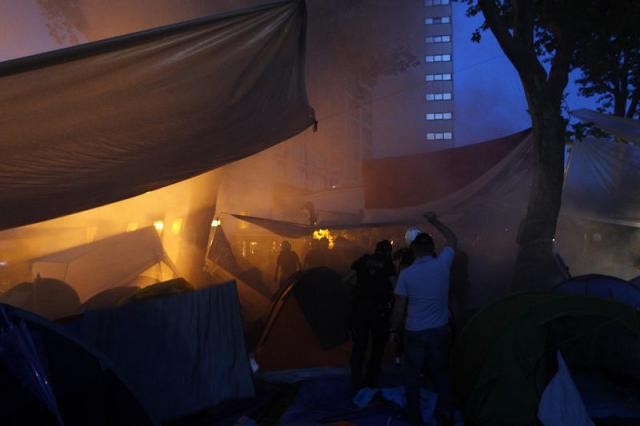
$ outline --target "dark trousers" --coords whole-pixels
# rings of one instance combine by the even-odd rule
[[[355,312],[352,322],[352,333],[353,345],[351,357],[351,363],[352,385],[357,389],[365,386],[374,387],[380,373],[386,344],[389,338],[389,317],[388,313]],[[371,340],[371,349],[368,361],[365,363],[368,345]]]
[[[449,338],[448,325],[436,328],[417,331],[405,330],[405,383],[407,399],[407,407],[411,416],[419,419],[421,414],[419,390],[424,381],[421,376],[424,366],[428,365],[438,396],[438,401],[436,409],[436,415],[451,418],[453,411],[448,364]]]

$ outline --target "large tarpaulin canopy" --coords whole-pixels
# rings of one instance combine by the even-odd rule
[[[83,210],[140,194],[193,176],[260,151],[301,131],[314,122],[314,114],[307,101],[304,78],[305,6],[303,1],[287,1],[240,12],[196,20],[7,62],[0,65],[0,229],[10,228]]]
[[[315,230],[322,229],[341,230],[375,228],[375,227],[395,225],[405,225],[409,223],[404,221],[371,222],[337,223],[326,223],[320,222],[313,225],[308,225],[292,222],[246,215],[235,214],[231,214],[233,217],[261,227],[278,235],[290,238],[298,238],[312,235]]]
[[[610,115],[587,109],[580,109],[578,110],[572,111],[572,115],[586,122],[591,123],[605,131],[615,136],[640,145],[640,121],[624,117],[619,117]]]
[[[530,131],[526,130],[500,139],[468,146],[417,155],[376,159],[363,162],[363,175],[365,187],[365,206],[370,209],[394,207],[399,208],[408,207],[426,203],[444,198],[466,187],[476,181],[502,161],[514,150]]]
[[[488,209],[494,211],[513,212],[519,221],[524,215],[533,166],[532,157],[534,151],[530,131],[526,130],[503,138],[473,145],[414,156],[386,158],[366,162],[363,167],[365,198],[365,220],[372,222],[417,221],[421,219],[424,212],[431,210],[436,211],[441,215],[469,215],[471,221],[477,221],[477,209]]]
[[[605,139],[588,138],[588,139],[574,143],[570,157],[563,195],[563,203],[561,213],[576,217],[614,224],[640,227],[640,194],[638,190],[640,183],[640,147],[634,144],[620,143]]]

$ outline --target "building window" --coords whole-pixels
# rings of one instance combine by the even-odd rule
[[[450,23],[450,17],[448,16],[445,16],[441,17],[431,17],[425,18],[425,25],[446,24]]]
[[[445,73],[443,74],[426,74],[425,79],[425,81],[431,82],[432,81],[449,81],[453,78],[451,73]]]
[[[426,134],[426,139],[431,141],[438,140],[452,140],[453,138],[453,133],[451,132],[429,132],[427,133]]]
[[[435,62],[447,62],[451,61],[451,55],[449,54],[444,54],[440,55],[427,55],[424,60],[428,63]]]
[[[425,6],[427,7],[444,5],[448,5],[450,4],[450,0],[425,0]]]
[[[440,35],[438,36],[429,36],[425,37],[425,43],[429,44],[434,43],[441,43],[450,42],[451,40],[451,36],[449,35]]]
[[[435,120],[451,120],[452,118],[452,113],[450,112],[442,112],[438,113],[427,113],[425,114],[426,120],[430,121]]]
[[[444,101],[451,100],[452,98],[452,93],[450,92],[444,92],[440,93],[427,93],[426,96],[426,100],[429,101]]]

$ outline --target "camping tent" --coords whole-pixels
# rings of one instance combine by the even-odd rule
[[[152,298],[128,304],[119,308],[90,311],[65,323],[68,330],[79,339],[106,354],[153,416],[161,421],[172,420],[213,406],[229,399],[240,399],[254,397],[254,387],[248,358],[246,352],[236,288],[234,283],[226,283],[187,293]]]
[[[28,312],[0,304],[2,331],[0,338],[0,380],[4,395],[0,402],[0,423],[4,425],[55,425],[64,424],[69,426],[131,424],[141,425],[156,424],[125,382],[105,356],[85,345],[73,337],[60,326]],[[58,423],[51,410],[57,408],[63,423]],[[40,386],[33,386],[41,380]],[[43,404],[47,398],[50,404]],[[42,397],[48,393],[49,398]],[[41,375],[37,378],[36,371]]]
[[[104,290],[118,286],[126,285],[147,269],[162,262],[177,275],[177,271],[165,253],[157,233],[153,227],[149,227],[138,230],[121,234],[58,252],[33,260],[31,269],[34,277],[39,277],[55,278],[66,282],[75,289],[82,302]]]
[[[75,290],[63,281],[49,278],[42,278],[38,277],[32,282],[27,282],[16,285],[8,291],[0,296],[0,302],[33,312],[48,319],[53,320],[77,314],[79,313],[81,309],[79,297]]]
[[[593,274],[577,277],[573,277],[555,286],[552,290],[559,293],[590,296],[613,300],[627,304],[637,309],[640,308],[640,288],[630,282],[615,277]]]
[[[570,368],[599,368],[612,375],[620,374],[640,380],[639,363],[635,356],[640,345],[640,316],[634,308],[617,302],[582,296],[547,293],[525,293],[510,296],[486,307],[473,318],[462,331],[454,346],[452,354],[452,367],[455,389],[465,413],[465,424],[478,425],[538,425],[537,414],[540,395],[555,372],[555,357],[558,350],[563,354]]]
[[[6,229],[87,209],[130,197],[180,181],[258,152],[302,131],[314,122],[314,113],[308,104],[305,90],[304,67],[306,10],[304,1],[292,0],[254,8],[234,13],[204,18],[10,61],[0,64],[0,114],[3,118],[0,138],[0,229]]]
[[[347,330],[347,320],[349,307],[348,296],[339,275],[327,268],[316,268],[303,272],[297,280],[284,290],[273,306],[256,351],[256,358],[262,370],[287,370],[318,367],[344,367],[348,365],[350,353],[350,345]]]

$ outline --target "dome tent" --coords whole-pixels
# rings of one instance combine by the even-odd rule
[[[340,275],[328,268],[321,267],[308,270],[297,276],[295,281],[282,291],[278,299],[274,302],[256,351],[256,358],[262,370],[268,371],[301,369],[319,367],[343,367],[348,365],[351,350],[347,326],[347,320],[349,313],[349,299],[347,290],[341,282]]]
[[[557,350],[564,355],[570,368],[574,366],[598,368],[613,376],[617,369],[623,374],[639,361],[633,357],[640,345],[640,317],[635,309],[621,303],[582,296],[545,293],[524,293],[510,296],[486,307],[475,316],[463,330],[452,351],[453,382],[465,415],[465,425],[538,425],[537,413],[540,396],[557,368],[554,361]],[[632,346],[635,350],[613,351],[614,344]],[[581,355],[586,353],[599,354],[580,360]],[[636,380],[640,380],[640,375],[632,372]],[[603,355],[608,352],[612,354],[608,357]]]
[[[589,274],[568,279],[553,287],[553,291],[558,293],[583,295],[615,300],[619,302],[627,304],[636,308],[640,308],[640,288],[635,284],[616,277],[597,274]]]
[[[13,287],[0,297],[0,302],[33,312],[50,320],[56,320],[68,316],[74,315],[79,313],[81,309],[79,297],[75,290],[65,282],[52,278],[42,278],[38,275],[33,282],[23,282]]]
[[[70,335],[60,326],[26,311],[6,305],[0,305],[2,313],[2,329],[0,333],[0,385],[3,390],[3,397],[0,401],[0,424],[7,425],[37,424],[42,425],[60,425],[51,409],[52,405],[57,408],[60,420],[67,426],[91,424],[95,425],[134,424],[138,425],[156,424],[119,375],[111,366],[111,362],[103,355],[89,348]],[[42,387],[48,388],[48,399],[53,404],[43,404]],[[29,383],[45,382],[38,392]]]

